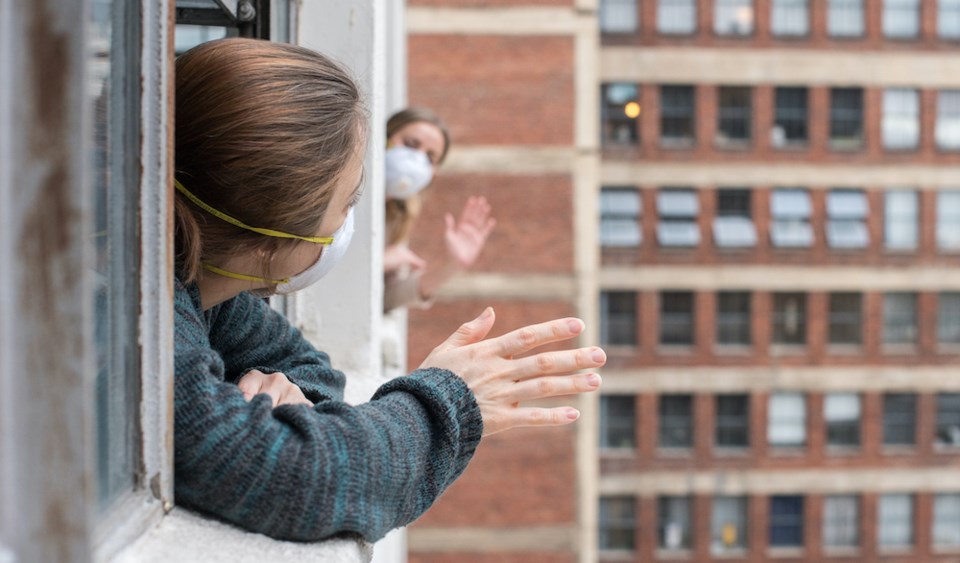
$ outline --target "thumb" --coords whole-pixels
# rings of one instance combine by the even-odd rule
[[[478,317],[468,322],[461,325],[444,343],[441,347],[449,348],[461,347],[481,341],[487,336],[492,328],[495,321],[495,314],[492,307],[487,307]]]

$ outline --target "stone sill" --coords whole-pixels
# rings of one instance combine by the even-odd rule
[[[301,543],[275,540],[260,534],[251,533],[221,522],[209,519],[178,507],[163,518],[159,524],[112,559],[112,563],[165,563],[171,561],[186,563],[194,562],[257,563],[300,561],[322,561],[326,563],[370,563],[374,546],[361,540],[349,539],[339,539],[316,543]]]

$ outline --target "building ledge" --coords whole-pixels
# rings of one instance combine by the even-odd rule
[[[170,561],[216,563],[262,563],[296,561],[322,561],[326,563],[369,563],[372,557],[372,544],[356,539],[341,539],[315,543],[303,543],[279,541],[260,534],[247,532],[233,526],[207,518],[178,507],[163,518],[159,524],[115,557],[112,563],[161,563]]]

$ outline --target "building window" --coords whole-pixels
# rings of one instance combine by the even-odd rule
[[[945,150],[960,150],[960,90],[943,90],[938,93],[937,116],[935,131],[936,142],[938,147]]]
[[[775,92],[775,122],[771,135],[771,141],[774,147],[782,147],[794,145],[806,145],[808,138],[808,88],[796,87],[776,87]]]
[[[831,88],[830,93],[830,147],[837,150],[851,150],[860,148],[863,143],[863,88]]]
[[[659,444],[660,448],[677,449],[690,449],[693,445],[693,395],[660,395],[659,400]]]
[[[715,245],[720,248],[745,248],[755,246],[757,241],[756,229],[752,219],[751,191],[747,189],[729,188],[720,188],[717,193],[717,214],[713,224],[713,236]]]
[[[665,496],[659,498],[658,507],[659,547],[664,550],[689,550],[692,546],[692,521],[691,517],[692,511],[692,499],[688,496]]]
[[[885,193],[885,217],[884,228],[886,248],[892,250],[915,250],[918,245],[918,199],[917,192],[913,190],[890,190]]]
[[[908,547],[913,544],[913,496],[908,494],[886,494],[880,496],[878,510],[878,543],[881,548],[899,548]]]
[[[637,247],[642,241],[642,235],[640,225],[640,219],[642,212],[642,203],[639,192],[633,188],[621,188],[605,187],[601,189],[600,200],[600,242],[602,247]]]
[[[618,395],[603,395],[600,399],[600,447],[607,449],[632,449],[636,447],[635,428],[635,400],[634,396]]]
[[[773,35],[786,37],[790,36],[795,37],[808,35],[809,29],[809,9],[807,0],[772,0],[771,31]]]
[[[943,345],[947,345],[960,344],[960,293],[954,292],[946,292],[940,294],[937,312],[938,318],[938,342]]]
[[[638,88],[636,84],[626,83],[611,83],[602,85],[603,104],[602,108],[603,132],[602,142],[607,145],[635,145],[639,143],[638,118],[641,110],[638,98]]]
[[[630,292],[605,291],[601,293],[600,299],[601,325],[601,343],[608,345],[636,346],[637,341],[637,318],[636,293]]]
[[[860,442],[861,399],[857,393],[832,393],[826,395],[824,401],[824,415],[826,427],[827,445],[833,447],[847,448],[858,447]]]
[[[937,223],[936,227],[937,237],[937,245],[939,249],[953,251],[960,250],[960,192],[938,192],[936,208],[937,212]]]
[[[694,342],[694,294],[690,292],[662,292],[661,296],[660,319],[660,344],[668,346],[691,346]]]
[[[772,343],[779,345],[794,345],[801,346],[806,344],[806,295],[802,293],[774,293],[773,298],[773,328]]]
[[[667,188],[659,191],[657,195],[657,209],[659,217],[657,228],[657,236],[659,245],[663,247],[696,247],[700,241],[700,229],[697,219],[699,212],[699,200],[697,192],[693,189],[681,188]]]
[[[695,109],[694,86],[661,86],[661,145],[668,146],[693,146],[695,139]]]
[[[938,28],[938,34],[940,38],[953,40],[960,39],[960,0],[939,0],[937,20]]]
[[[741,394],[733,395],[716,395],[716,429],[715,444],[717,448],[732,449],[741,449],[749,447],[749,423],[750,417],[749,396]]]
[[[938,548],[960,548],[960,494],[951,493],[949,494],[938,494],[934,496],[933,535],[933,545]]]
[[[599,549],[603,551],[633,551],[635,547],[635,501],[633,497],[625,496],[600,497],[599,510]]]
[[[631,33],[636,32],[638,28],[637,5],[638,0],[600,0],[599,17],[600,29],[602,33]]]
[[[883,395],[883,444],[887,446],[911,446],[915,444],[916,436],[916,395],[912,393],[888,393]]]
[[[823,546],[828,549],[833,548],[842,548],[857,547],[859,543],[859,498],[855,495],[833,495],[824,497],[823,504],[823,526],[822,530]]]
[[[884,36],[888,38],[900,39],[918,38],[920,26],[920,0],[883,0],[883,6],[882,25]]]
[[[778,495],[770,497],[770,546],[775,548],[780,547],[803,547],[804,520],[804,497],[797,495]]]
[[[803,189],[775,189],[771,196],[771,210],[772,222],[770,228],[771,241],[774,247],[783,248],[809,248],[813,242],[813,231],[810,223],[811,203],[808,191]]]
[[[827,211],[828,217],[826,238],[829,246],[834,249],[862,249],[867,247],[869,242],[869,236],[866,224],[868,209],[867,198],[862,190],[831,190],[827,196]]]
[[[751,294],[747,292],[719,292],[717,296],[716,339],[718,345],[747,346],[751,345]]]
[[[960,446],[960,393],[941,393],[937,395],[937,419],[936,442],[938,446],[953,447]]]
[[[662,34],[692,34],[697,28],[697,17],[696,0],[658,0],[657,9],[657,30]]]
[[[828,320],[829,324],[828,333],[828,340],[830,345],[860,345],[862,341],[862,295],[858,293],[831,293],[829,299]]]
[[[714,30],[716,34],[723,36],[746,36],[752,34],[754,17],[753,0],[715,0],[714,17]]]
[[[916,304],[917,298],[915,293],[899,292],[884,294],[884,309],[883,344],[888,345],[915,345],[917,337],[917,311]]]
[[[918,91],[911,89],[888,89],[884,91],[883,100],[882,135],[884,148],[894,150],[903,150],[917,148],[919,141],[920,128],[919,119],[919,100]]]
[[[768,409],[768,443],[773,447],[803,447],[806,442],[806,400],[804,394],[792,392],[770,394]]]
[[[747,546],[747,525],[748,503],[746,497],[738,496],[717,496],[713,498],[711,520],[712,551],[716,554],[721,554],[745,550]]]
[[[864,35],[865,28],[864,19],[864,9],[863,0],[828,0],[827,29],[830,37],[860,37]]]
[[[752,133],[752,106],[751,99],[752,91],[750,87],[729,86],[719,88],[718,96],[719,100],[718,122],[716,142],[718,147],[743,147],[749,143]]]

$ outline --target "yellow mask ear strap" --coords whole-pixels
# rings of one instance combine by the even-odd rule
[[[176,178],[174,181],[176,189],[196,205],[205,211],[226,222],[241,228],[264,235],[279,238],[297,239],[319,244],[330,245],[333,241],[333,237],[307,237],[274,230],[250,226],[210,206],[201,200],[185,188]]]
[[[289,279],[274,280],[272,279],[249,275],[236,273],[225,270],[209,264],[203,263],[202,267],[206,270],[225,277],[246,281],[256,282],[260,282],[277,285],[288,283]]]

